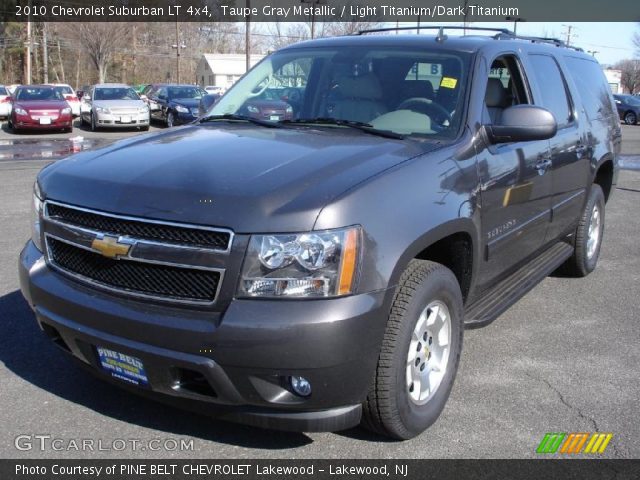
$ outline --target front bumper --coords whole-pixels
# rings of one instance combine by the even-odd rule
[[[195,113],[191,112],[176,112],[176,114],[175,118],[176,124],[185,124],[190,123],[194,121],[198,118],[198,115],[197,110]]]
[[[15,116],[15,120],[13,123],[14,127],[23,130],[58,130],[71,128],[73,124],[73,117],[69,113],[68,115],[60,116],[50,119],[50,123],[46,124],[41,124],[39,119],[35,119],[28,116]]]
[[[224,312],[186,308],[173,308],[141,302],[92,289],[51,270],[46,264],[41,254],[30,241],[21,254],[19,267],[22,292],[35,312],[38,323],[54,342],[72,355],[95,374],[124,388],[161,401],[222,419],[268,428],[302,431],[331,431],[349,428],[360,423],[361,403],[365,400],[378,357],[388,309],[384,291],[330,300],[287,301],[277,300],[232,300]],[[99,367],[96,350],[97,345],[142,359],[149,381],[149,388],[131,386],[116,380]],[[307,399],[294,395],[287,382],[290,375],[302,375],[311,381],[312,393]]]
[[[126,114],[102,113],[96,113],[96,123],[98,127],[105,128],[122,128],[143,127],[149,125],[149,113],[143,114]]]

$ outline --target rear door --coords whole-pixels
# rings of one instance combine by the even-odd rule
[[[552,182],[552,198],[551,202],[552,218],[551,224],[546,236],[546,241],[551,241],[573,230],[582,211],[585,200],[586,190],[589,181],[590,153],[586,129],[579,124],[575,111],[574,104],[566,79],[557,60],[551,54],[529,54],[529,61],[532,67],[532,74],[536,77],[537,90],[534,94],[534,103],[548,109],[553,113],[558,124],[558,132],[550,141],[552,168],[551,172]]]

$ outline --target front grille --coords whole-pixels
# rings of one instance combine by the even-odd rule
[[[230,232],[177,226],[127,219],[119,217],[108,216],[67,207],[53,203],[47,203],[47,215],[54,220],[108,234],[122,236],[129,236],[141,240],[146,240],[176,244],[183,246],[193,246],[225,251],[228,249],[231,236]]]
[[[138,262],[121,259],[115,260],[47,236],[47,243],[50,260],[54,265],[67,272],[87,279],[107,287],[140,295],[184,301],[203,302],[214,302],[221,274],[216,271],[203,270]]]

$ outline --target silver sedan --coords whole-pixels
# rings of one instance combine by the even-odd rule
[[[92,87],[88,95],[83,96],[80,116],[82,125],[90,125],[92,131],[102,128],[126,128],[137,127],[144,131],[148,131],[150,122],[149,107],[140,98],[133,88],[123,84],[99,84]]]

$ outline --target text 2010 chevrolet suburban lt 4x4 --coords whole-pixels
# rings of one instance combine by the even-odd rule
[[[461,352],[464,328],[488,324],[557,267],[581,277],[595,269],[603,237],[606,203],[616,182],[620,129],[614,102],[599,65],[592,57],[553,41],[516,37],[505,31],[493,36],[446,36],[441,29],[437,35],[360,35],[299,43],[270,55],[239,80],[204,117],[190,125],[125,140],[102,149],[81,153],[45,168],[37,178],[34,194],[33,235],[19,258],[22,291],[46,335],[95,373],[128,389],[218,417],[269,428],[310,431],[345,429],[361,423],[380,433],[403,439],[419,434],[437,419],[451,391]],[[293,118],[254,119],[248,107],[269,89],[285,94]]]

